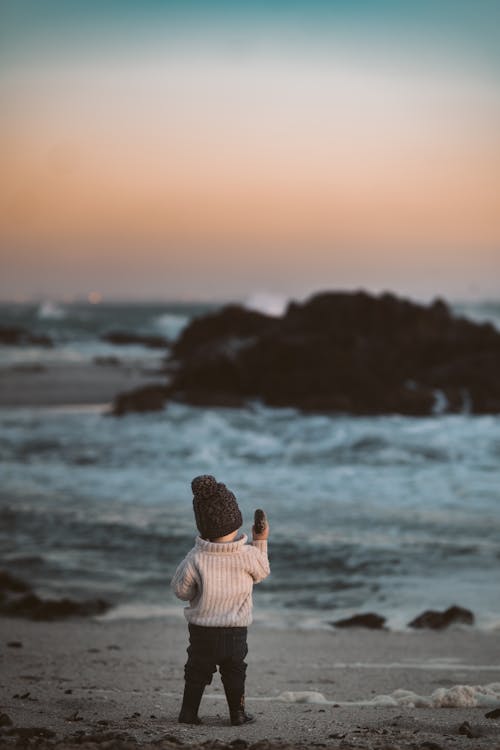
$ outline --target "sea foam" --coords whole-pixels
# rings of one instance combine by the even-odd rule
[[[332,703],[326,699],[322,693],[314,691],[285,691],[280,693],[276,700],[295,703],[315,703],[327,704]]]
[[[62,319],[66,317],[66,311],[62,307],[51,301],[43,301],[39,306],[37,310],[37,317],[42,320],[58,320]]]
[[[500,683],[493,683],[486,685],[457,685],[447,688],[438,688],[428,696],[418,694],[410,690],[400,689],[394,691],[388,695],[379,695],[363,704],[368,705],[378,705],[440,708],[475,707],[489,707],[496,706],[500,700]]]
[[[486,685],[457,685],[447,688],[442,687],[437,689],[427,696],[418,694],[410,690],[398,689],[389,694],[379,694],[368,700],[351,701],[335,700],[327,700],[322,693],[314,691],[286,691],[279,694],[275,700],[293,703],[308,703],[338,705],[346,706],[350,705],[381,706],[389,707],[402,706],[417,708],[493,707],[499,704],[500,698],[500,683],[491,683]]]
[[[288,299],[282,295],[266,292],[254,292],[245,300],[244,305],[247,309],[255,310],[271,316],[279,317],[283,315],[288,303]]]
[[[170,313],[165,313],[154,318],[153,323],[155,327],[170,339],[173,340],[177,339],[190,320],[189,316],[180,314]]]

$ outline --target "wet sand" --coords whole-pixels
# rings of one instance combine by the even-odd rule
[[[200,710],[202,726],[178,725],[177,718],[182,693],[187,629],[181,620],[86,620],[46,623],[0,618],[0,710],[13,722],[0,728],[0,747],[19,742],[20,728],[41,727],[54,737],[29,741],[64,747],[91,737],[94,744],[115,747],[195,745],[216,741],[238,749],[259,742],[261,748],[273,745],[343,748],[414,748],[500,749],[500,719],[486,719],[485,715],[495,704],[479,706],[427,707],[399,704],[389,706],[386,696],[401,688],[426,697],[441,688],[466,703],[475,692],[451,691],[457,685],[485,686],[500,682],[500,633],[458,628],[445,631],[393,632],[357,630],[282,631],[255,625],[250,627],[247,687],[247,709],[256,715],[257,722],[243,727],[230,727],[219,674],[206,690]],[[459,732],[462,722],[469,722],[473,738]]]
[[[118,393],[153,383],[165,383],[165,376],[153,368],[131,363],[109,364],[100,365],[91,363],[51,363],[42,365],[30,364],[4,366],[0,368],[0,407],[88,405],[93,404],[109,404]]]

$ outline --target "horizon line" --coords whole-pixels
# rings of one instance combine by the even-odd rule
[[[472,296],[453,297],[447,294],[419,294],[399,291],[389,288],[374,290],[364,287],[321,287],[315,290],[300,294],[286,294],[270,291],[254,292],[231,296],[210,297],[196,296],[131,296],[100,293],[99,300],[89,299],[93,292],[68,296],[53,294],[18,294],[11,297],[0,295],[0,305],[33,305],[52,304],[68,306],[77,305],[86,305],[93,307],[112,305],[212,305],[217,306],[254,303],[267,300],[280,301],[286,304],[294,301],[303,302],[319,294],[338,293],[356,294],[363,293],[376,297],[380,297],[389,294],[401,299],[406,299],[421,303],[430,303],[441,300],[449,304],[500,304],[500,291],[497,296],[490,292],[483,296],[477,293]]]

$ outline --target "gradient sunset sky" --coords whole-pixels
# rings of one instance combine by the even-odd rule
[[[0,0],[0,298],[46,297],[71,299],[98,289],[105,298],[236,299],[259,291],[299,297],[322,288],[388,289],[424,299],[439,295],[454,299],[500,297],[500,3],[491,1],[319,0],[230,2],[147,0]]]

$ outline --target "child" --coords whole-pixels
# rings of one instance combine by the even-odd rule
[[[194,547],[176,569],[171,585],[177,597],[190,603],[185,609],[189,632],[188,659],[184,668],[185,684],[182,706],[178,719],[180,723],[201,724],[198,711],[205,686],[211,683],[218,664],[228,705],[231,725],[241,725],[254,720],[245,710],[244,694],[247,647],[247,627],[252,621],[252,586],[267,577],[270,572],[267,550],[268,525],[260,533],[253,527],[253,543],[247,544],[247,535],[238,533],[243,520],[234,494],[211,475],[201,475],[192,480],[193,504],[196,524],[200,534],[196,539]]]

